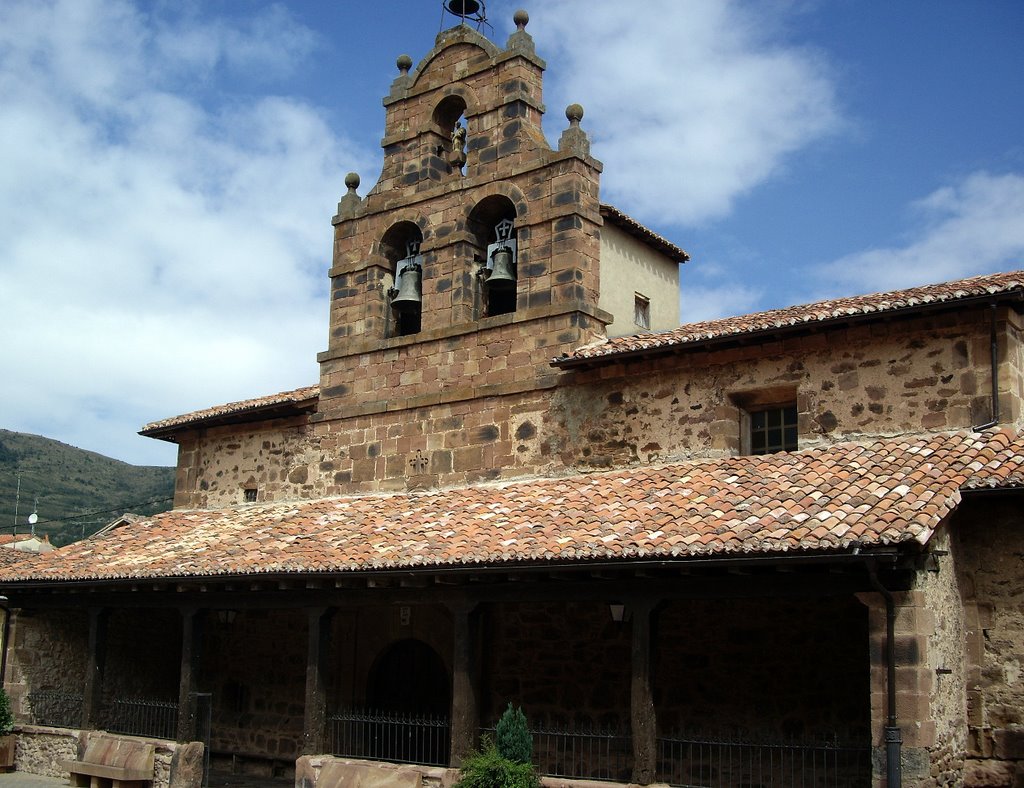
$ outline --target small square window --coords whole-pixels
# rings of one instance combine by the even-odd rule
[[[784,451],[793,451],[797,449],[797,408],[795,403],[786,405],[758,410],[749,412],[750,455],[762,455]]]
[[[637,326],[643,329],[650,329],[650,299],[639,293],[635,293],[635,298],[634,321]]]
[[[257,502],[257,488],[246,488],[244,491],[244,498],[245,502]]]

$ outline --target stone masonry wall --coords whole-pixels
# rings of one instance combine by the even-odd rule
[[[960,574],[966,622],[965,666],[967,686],[968,746],[964,785],[970,786],[1007,786],[1024,784],[1024,522],[1018,498],[981,493],[969,497],[962,513],[958,514],[951,530],[957,535]]]
[[[307,646],[307,623],[303,611],[283,610],[256,611],[242,610],[232,623],[221,623],[212,613],[207,617],[200,676],[219,682],[214,686],[200,678],[202,690],[213,692],[213,702],[211,750],[247,754],[252,753],[291,760],[299,754],[303,732]]]
[[[913,666],[897,668],[898,689],[902,692],[928,693],[929,714],[914,726],[922,746],[928,747],[929,771],[915,784],[923,788],[937,786],[960,786],[963,780],[964,759],[967,747],[967,712],[966,679],[964,667],[964,642],[965,620],[960,579],[955,568],[959,557],[948,531],[944,529],[934,535],[929,544],[933,556],[918,573],[916,586],[924,596],[925,609],[912,611],[906,607],[900,612],[908,618],[913,614],[919,633],[927,637],[927,656],[916,670]],[[905,732],[909,723],[903,723]]]
[[[182,623],[180,613],[175,609],[120,609],[111,611],[107,625],[106,667],[104,677],[103,696],[106,703],[115,699],[138,698],[153,700],[178,702]],[[140,659],[140,653],[144,653],[144,659]]]
[[[521,707],[531,721],[559,724],[596,723],[606,726],[628,725],[630,696],[630,626],[612,621],[606,601],[498,604],[488,609],[485,619],[486,633],[481,640],[488,644],[481,671],[489,685],[482,690],[481,719],[484,725],[494,724],[509,702]]]
[[[320,414],[311,434],[296,427],[224,427],[185,439],[180,476],[192,487],[176,491],[179,502],[210,508],[235,504],[248,479],[257,478],[260,500],[289,500],[367,491],[465,485],[485,481],[698,457],[731,455],[742,451],[744,403],[795,398],[799,413],[799,445],[805,447],[868,437],[970,428],[991,418],[988,312],[981,310],[833,330],[812,336],[741,348],[619,364],[581,372],[557,373],[549,381],[555,388],[535,388],[451,402],[384,400],[379,392],[357,397],[366,414]],[[1020,417],[1017,331],[1000,332],[1001,419],[1011,423]],[[494,345],[496,357],[507,365],[518,345],[511,338]],[[399,391],[410,359],[396,352],[393,362]],[[468,382],[476,378],[480,368],[465,368]]]
[[[869,727],[869,665],[866,611],[851,597],[793,598],[679,600],[669,603],[657,613],[653,672],[659,729],[664,733],[697,731],[714,736],[743,735],[773,739],[822,741],[833,736],[844,742],[865,742]],[[764,729],[765,721],[773,721],[774,729]]]
[[[48,690],[81,696],[84,679],[88,646],[88,613],[78,610],[20,610],[11,612],[10,642],[5,678],[5,687],[10,697],[16,721],[23,723],[33,723],[28,693],[34,690]]]

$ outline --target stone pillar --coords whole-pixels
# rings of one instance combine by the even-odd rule
[[[197,690],[204,612],[196,608],[181,608],[183,626],[179,681],[179,698],[178,702],[179,712],[177,738],[178,742],[189,742],[197,739],[197,726],[196,707],[194,694]]]
[[[89,637],[82,710],[82,728],[88,730],[98,728],[100,723],[99,719],[105,666],[108,611],[102,608],[89,608]]]
[[[306,673],[305,706],[303,741],[303,752],[307,755],[323,754],[327,751],[326,730],[327,703],[326,676],[331,634],[331,623],[334,612],[333,608],[318,607],[307,610],[308,622],[308,647]]]
[[[477,654],[478,622],[475,613],[476,603],[467,600],[449,605],[453,618],[453,665],[450,763],[454,766],[460,765],[463,758],[476,747],[479,724],[479,668]]]
[[[655,602],[648,599],[632,600],[629,606],[632,618],[631,679],[631,722],[634,762],[632,782],[644,785],[654,782],[656,773],[656,714],[652,689],[651,654],[652,650],[651,623]]]

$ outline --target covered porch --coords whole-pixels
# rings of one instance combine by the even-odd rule
[[[538,771],[556,777],[678,785],[765,784],[813,779],[827,785],[862,785],[871,780],[872,748],[880,743],[878,720],[872,718],[872,604],[885,606],[872,590],[863,560],[826,556],[772,561],[643,562],[447,572],[381,572],[321,578],[225,578],[148,584],[144,595],[136,583],[102,583],[66,595],[41,586],[20,589],[11,623],[6,684],[25,723],[204,743],[211,772],[291,778],[303,754],[452,768],[489,733],[508,702],[522,707],[530,722]],[[899,573],[889,569],[888,582],[900,583]]]

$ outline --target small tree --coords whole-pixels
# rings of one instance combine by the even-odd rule
[[[502,756],[493,742],[485,739],[482,751],[473,753],[463,759],[458,780],[452,788],[540,788],[540,781],[532,765],[515,762]]]
[[[515,763],[526,764],[532,764],[532,737],[529,731],[525,715],[520,708],[514,708],[510,702],[496,725],[496,744],[499,755]]]
[[[463,760],[458,781],[452,788],[540,788],[540,782],[532,763],[532,739],[524,713],[510,703],[496,726],[496,743],[485,737],[481,751],[473,753]]]
[[[9,698],[5,690],[0,686],[0,736],[5,736],[12,733],[14,725],[14,719]]]

